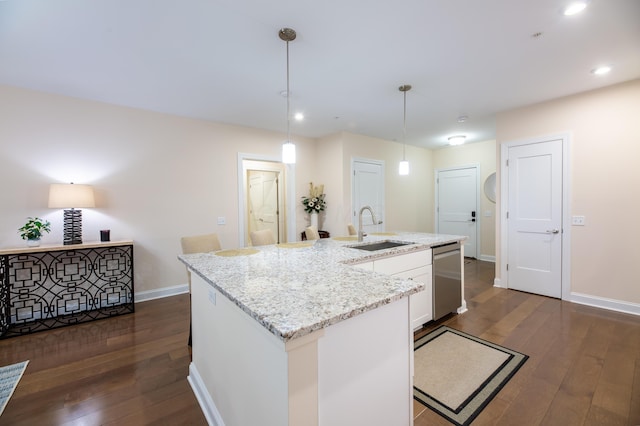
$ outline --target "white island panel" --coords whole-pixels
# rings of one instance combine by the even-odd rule
[[[411,370],[412,341],[408,318],[408,298],[404,298],[294,340],[283,342],[259,324],[199,276],[192,274],[193,346],[189,380],[208,420],[211,425],[312,426],[333,426],[363,424],[370,426],[412,425]]]
[[[201,404],[210,424],[217,425],[252,425],[279,426],[288,424],[287,405],[287,361],[283,343],[239,309],[196,274],[192,274],[192,325],[193,341],[190,380]],[[194,380],[204,385],[205,389],[194,388]]]
[[[408,297],[397,301],[348,320],[334,325],[325,329],[325,336],[318,341],[318,356],[319,376],[318,381],[320,426],[341,426],[364,425],[371,426],[412,425],[412,386],[411,361],[413,353],[413,340],[408,319]]]

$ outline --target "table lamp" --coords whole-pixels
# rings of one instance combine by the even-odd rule
[[[75,208],[95,207],[95,203],[93,189],[90,185],[80,185],[71,183],[69,184],[50,184],[48,208],[64,208],[64,224],[63,245],[82,244],[82,211]]]

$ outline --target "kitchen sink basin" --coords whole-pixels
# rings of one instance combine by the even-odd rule
[[[348,246],[348,247],[362,250],[370,251],[374,251],[409,245],[414,244],[410,242],[403,242],[386,240],[384,241],[380,241],[355,245]]]

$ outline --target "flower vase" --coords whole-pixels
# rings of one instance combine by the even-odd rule
[[[319,229],[318,222],[318,218],[319,214],[317,213],[312,213],[311,212],[310,217],[311,226],[315,227],[316,231],[317,230]]]
[[[26,243],[28,247],[36,247],[40,246],[40,239],[27,239],[27,241]]]

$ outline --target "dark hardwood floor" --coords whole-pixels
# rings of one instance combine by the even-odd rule
[[[419,331],[415,337],[420,337],[443,324],[529,355],[529,359],[475,420],[472,425],[618,425],[633,426],[640,425],[640,317],[580,305],[541,296],[493,287],[494,264],[480,261],[472,261],[465,266],[465,296],[469,311],[462,315],[452,315]],[[451,424],[432,411],[414,401],[415,426]]]
[[[472,261],[465,265],[467,314],[448,317],[419,331],[418,338],[441,323],[530,355],[528,361],[476,419],[473,425],[640,425],[640,318],[519,292],[493,288],[493,263]],[[187,381],[190,352],[187,344],[189,327],[187,294],[137,304],[133,314],[0,341],[0,366],[30,359],[30,364],[0,419],[0,425],[206,425],[205,419]],[[448,425],[444,419],[415,402],[415,426]]]
[[[189,325],[187,294],[136,304],[136,313],[0,341],[0,366],[26,360],[30,361],[25,373],[0,419],[0,425],[160,425],[207,425],[206,421],[187,380],[190,351],[187,345]]]

